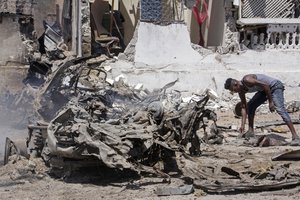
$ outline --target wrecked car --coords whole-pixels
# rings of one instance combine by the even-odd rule
[[[202,94],[193,96],[188,102],[183,102],[180,91],[168,91],[178,80],[167,84],[163,87],[152,92],[145,90],[136,90],[121,79],[110,85],[106,80],[108,72],[101,66],[103,59],[89,58],[91,59],[77,59],[65,62],[43,86],[39,112],[45,122],[40,122],[29,126],[29,136],[27,140],[28,154],[35,156],[42,156],[46,163],[55,168],[62,168],[71,163],[73,167],[99,164],[116,169],[129,169],[136,172],[147,172],[156,173],[153,167],[160,161],[165,162],[165,167],[176,152],[185,152],[191,155],[201,155],[200,147],[201,140],[196,132],[201,129],[207,133],[208,119],[216,126],[217,117],[215,113],[205,107],[210,98],[214,95],[213,91],[207,90]]]

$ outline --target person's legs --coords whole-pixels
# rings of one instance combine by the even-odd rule
[[[296,132],[290,117],[284,105],[284,102],[283,89],[276,89],[272,91],[272,96],[274,104],[276,108],[277,113],[281,116],[283,120],[287,125],[289,129],[291,132],[292,136],[292,140],[299,139],[299,137]]]
[[[265,92],[260,91],[255,94],[248,103],[247,105],[248,123],[248,130],[245,134],[246,138],[247,136],[249,137],[254,136],[254,118],[256,109],[267,100],[267,98]]]

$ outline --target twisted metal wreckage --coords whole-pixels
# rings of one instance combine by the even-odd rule
[[[202,95],[198,95],[189,103],[182,102],[181,95],[178,91],[167,92],[168,88],[172,87],[177,81],[168,84],[159,90],[151,92],[144,90],[134,90],[121,80],[112,84],[106,82],[107,73],[101,65],[106,59],[95,57],[79,58],[70,60],[62,39],[60,28],[51,23],[45,25],[45,34],[39,39],[42,49],[37,46],[33,40],[23,41],[28,51],[27,58],[29,65],[28,75],[23,81],[26,85],[39,86],[36,91],[29,88],[26,95],[35,91],[30,100],[34,99],[38,106],[37,113],[42,119],[28,126],[28,139],[19,141],[6,139],[4,163],[8,163],[10,155],[15,153],[28,157],[41,156],[52,169],[57,168],[75,167],[102,165],[115,169],[127,169],[137,172],[146,172],[163,176],[168,176],[166,166],[173,167],[176,152],[184,153],[188,152],[192,155],[200,155],[200,141],[196,133],[200,129],[206,130],[208,119],[213,121],[215,133],[205,139],[219,142],[222,137],[216,129],[216,114],[212,111],[204,108],[212,92],[208,90]],[[162,161],[165,168],[157,167]],[[22,96],[16,100],[22,102]]]
[[[160,161],[168,162],[170,158],[175,157],[175,152],[185,153],[187,148],[191,155],[200,155],[200,139],[197,135],[197,130],[202,129],[206,131],[208,120],[212,120],[215,128],[212,129],[214,136],[205,139],[217,138],[218,131],[216,125],[217,115],[212,111],[204,107],[214,92],[208,90],[201,95],[195,96],[190,102],[184,103],[179,91],[167,92],[167,89],[173,86],[177,80],[166,85],[162,88],[152,92],[145,90],[135,90],[130,87],[121,79],[112,85],[106,82],[107,73],[103,67],[98,67],[104,60],[93,58],[82,58],[67,61],[53,72],[40,90],[42,94],[39,100],[40,106],[38,112],[47,123],[38,121],[36,125],[28,125],[29,135],[27,142],[27,152],[32,156],[41,155],[51,167],[62,167],[71,163],[75,166],[85,166],[99,164],[118,169],[128,169],[138,172],[148,172],[156,174],[164,174],[154,167]],[[6,154],[8,156],[10,151],[8,147]]]

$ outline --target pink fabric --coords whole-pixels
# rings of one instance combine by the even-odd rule
[[[205,21],[208,16],[208,6],[206,2],[206,0],[197,0],[195,5],[194,5],[192,9],[194,16],[196,19],[199,25],[200,25]],[[199,11],[199,6],[202,1],[202,9],[203,10]]]

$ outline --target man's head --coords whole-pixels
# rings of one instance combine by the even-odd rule
[[[238,80],[230,78],[229,78],[225,81],[224,88],[231,91],[232,92],[240,92],[242,88],[241,89],[241,85]]]

